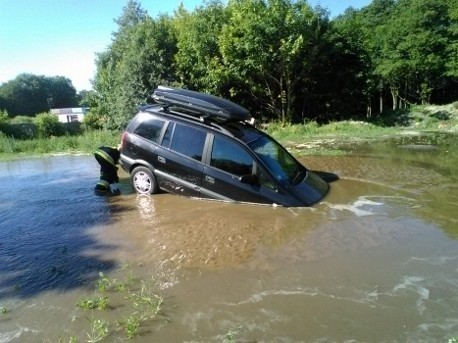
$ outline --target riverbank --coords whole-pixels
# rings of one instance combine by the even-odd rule
[[[333,122],[323,125],[312,122],[301,124],[292,124],[270,123],[261,127],[264,130],[293,152],[300,155],[332,155],[341,154],[341,151],[333,148],[336,143],[362,141],[368,141],[376,139],[384,139],[401,135],[417,135],[434,132],[457,134],[458,130],[458,102],[442,106],[416,106],[409,109],[395,112],[382,116],[375,116],[365,121],[347,121]],[[121,132],[117,131],[87,131],[80,135],[21,140],[8,137],[0,131],[0,160],[12,160],[26,157],[38,157],[47,155],[68,154],[90,154],[99,146],[104,145],[115,146],[120,143]]]

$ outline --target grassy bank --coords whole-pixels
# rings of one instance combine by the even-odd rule
[[[263,127],[266,131],[280,141],[290,141],[299,142],[304,141],[304,138],[317,138],[321,139],[338,137],[342,139],[362,139],[374,137],[392,136],[398,134],[405,134],[411,132],[458,132],[458,101],[452,104],[441,106],[416,106],[405,110],[389,113],[382,116],[375,116],[364,121],[346,121],[334,122],[324,125],[319,125],[314,122],[298,125],[271,123]]]
[[[114,146],[120,143],[121,136],[120,132],[106,131],[98,130],[100,131],[89,131],[77,136],[69,136],[71,135],[56,137],[31,139],[21,140],[8,137],[0,132],[0,160],[11,160],[23,158],[25,156],[29,157],[56,154],[64,153],[73,154],[87,154],[91,153],[98,147],[103,145]]]
[[[333,150],[322,146],[322,142],[332,143],[333,139],[339,141],[381,139],[403,134],[426,132],[458,132],[458,102],[443,106],[416,106],[409,109],[371,118],[366,121],[348,121],[334,122],[324,125],[318,125],[315,121],[303,124],[294,124],[269,123],[261,128],[266,131],[287,147],[296,147],[300,145],[306,145],[308,154],[322,155],[327,154],[333,154]],[[39,156],[51,154],[67,153],[71,154],[78,153],[88,154],[93,152],[96,147],[103,145],[116,146],[120,141],[121,134],[117,131],[107,131],[97,130],[95,131],[86,131],[78,135],[70,135],[40,139],[15,139],[0,132],[0,160],[8,160],[20,158],[24,156]]]

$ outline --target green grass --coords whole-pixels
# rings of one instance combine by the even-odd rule
[[[276,122],[271,122],[261,128],[267,132],[288,148],[293,150],[298,144],[311,143],[318,141],[326,141],[332,143],[334,138],[341,142],[372,139],[378,139],[398,135],[407,131],[424,132],[458,132],[458,102],[441,106],[426,105],[422,106],[413,106],[408,109],[387,113],[382,116],[375,116],[367,121],[354,121],[350,120],[330,123],[323,125],[313,122],[302,124],[284,124]],[[68,135],[43,139],[15,139],[5,134],[0,131],[0,160],[13,160],[18,158],[61,153],[78,153],[89,154],[93,152],[95,148],[102,145],[115,146],[120,142],[121,135],[120,131],[110,131],[99,130],[95,131],[85,131],[79,135]],[[300,154],[315,155],[332,155],[341,154],[342,152],[332,148],[332,144],[326,146],[312,144],[305,149],[298,149]],[[19,124],[31,118],[17,117],[10,120]]]
[[[25,155],[29,156],[63,153],[92,153],[98,147],[103,145],[108,146],[116,146],[120,143],[121,133],[114,131],[100,131],[90,131],[78,136],[69,136],[71,135],[57,137],[30,139],[22,140],[11,138],[0,132],[0,160],[12,160],[21,158]]]

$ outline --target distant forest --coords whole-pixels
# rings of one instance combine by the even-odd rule
[[[107,49],[97,54],[93,90],[84,94],[85,105],[90,105],[92,115],[100,120],[107,129],[122,128],[135,112],[138,105],[151,102],[150,94],[159,85],[168,85],[206,92],[228,98],[249,109],[256,119],[264,121],[298,122],[315,121],[320,122],[381,116],[390,111],[401,109],[414,104],[444,104],[458,100],[458,0],[375,0],[369,5],[359,10],[349,8],[340,16],[330,19],[328,11],[320,7],[313,8],[304,0],[245,0],[209,1],[189,12],[182,5],[171,15],[149,16],[139,1],[129,0],[116,22],[118,26]],[[0,108],[9,111],[13,102],[11,93],[6,92],[7,83],[0,86]]]

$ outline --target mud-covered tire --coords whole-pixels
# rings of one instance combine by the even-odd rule
[[[137,193],[142,194],[153,194],[158,193],[159,189],[157,181],[154,175],[148,168],[141,166],[134,168],[130,174],[131,176],[131,181],[134,188]]]

